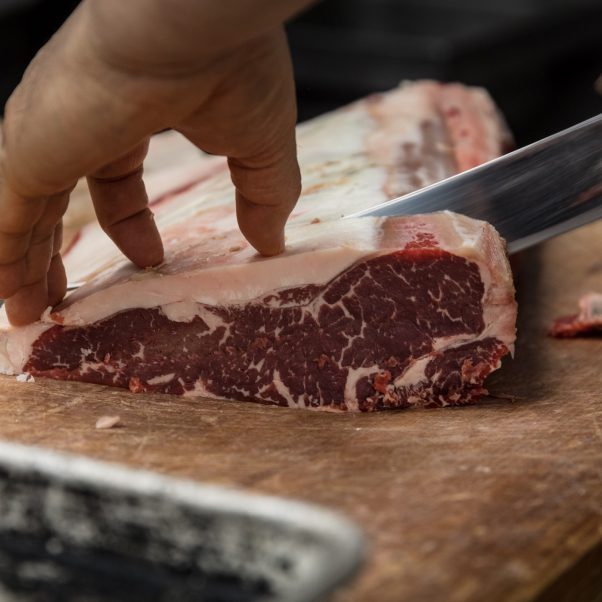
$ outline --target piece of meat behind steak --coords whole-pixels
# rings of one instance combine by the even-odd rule
[[[513,348],[516,311],[512,281],[503,242],[490,225],[449,213],[389,219],[371,218],[340,220],[341,216],[433,182],[501,154],[510,140],[489,98],[483,91],[419,81],[384,95],[376,95],[301,126],[298,137],[304,187],[302,197],[287,227],[287,252],[272,259],[258,258],[236,228],[232,187],[223,159],[205,158],[173,182],[172,193],[165,185],[150,198],[166,246],[166,262],[155,270],[139,271],[121,257],[97,226],[88,226],[64,259],[71,279],[88,282],[39,323],[23,328],[4,331],[3,370],[128,387],[132,390],[201,395],[298,407],[368,411],[381,408],[466,403],[484,393],[483,380]]]
[[[561,338],[566,338],[586,336],[602,335],[602,294],[593,292],[582,296],[579,300],[579,313],[568,316],[564,316],[555,320],[549,332],[550,336]]]

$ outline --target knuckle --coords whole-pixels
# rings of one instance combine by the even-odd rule
[[[141,163],[130,160],[130,161],[123,159],[104,166],[93,173],[90,178],[96,182],[105,183],[116,183],[131,178],[137,178],[142,177],[143,171],[143,167]]]
[[[145,139],[134,148],[126,153],[115,158],[95,171],[90,177],[95,181],[108,182],[117,182],[129,178],[141,178],[143,173],[143,162],[148,152],[150,139]]]

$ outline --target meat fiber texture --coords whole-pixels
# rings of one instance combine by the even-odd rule
[[[514,351],[516,309],[513,285],[504,242],[491,225],[449,212],[405,217],[340,219],[345,215],[435,182],[502,154],[511,142],[507,130],[488,94],[480,89],[425,81],[405,84],[388,93],[375,95],[298,126],[298,144],[304,191],[287,227],[287,247],[282,256],[260,258],[238,231],[234,210],[234,192],[224,159],[206,156],[154,175],[148,193],[166,248],[165,262],[155,269],[139,270],[123,258],[96,224],[85,227],[64,257],[70,281],[86,283],[33,325],[10,329],[5,318],[0,344],[1,371],[124,387],[134,391],[203,396],[301,408],[360,411],[417,406],[442,406],[469,403],[485,393],[484,379],[499,366],[503,356]]]

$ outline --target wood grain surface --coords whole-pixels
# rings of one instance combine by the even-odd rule
[[[545,332],[554,317],[574,311],[579,295],[590,290],[602,290],[602,223],[559,237],[523,255],[517,270],[520,309],[519,340],[515,360],[507,363],[489,382],[492,397],[473,407],[358,415],[343,415],[263,407],[250,404],[132,394],[126,391],[74,383],[41,382],[26,385],[6,376],[0,380],[0,436],[13,441],[50,447],[196,480],[240,486],[249,490],[298,498],[342,511],[364,527],[370,542],[370,560],[358,579],[335,597],[336,601],[461,601],[594,600],[602,591],[602,339],[553,340]],[[122,426],[98,431],[94,423],[102,415],[120,415]]]

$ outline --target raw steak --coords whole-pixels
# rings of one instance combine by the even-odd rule
[[[96,225],[86,227],[66,254],[65,261],[70,280],[86,283],[52,311],[48,310],[39,322],[24,328],[5,330],[2,336],[2,371],[121,386],[140,391],[197,395],[298,407],[362,411],[418,405],[435,406],[468,403],[484,393],[483,380],[500,365],[501,357],[514,350],[516,309],[512,280],[503,241],[490,225],[449,213],[390,219],[378,218],[340,219],[343,215],[434,182],[502,154],[511,140],[488,95],[483,90],[421,81],[364,100],[298,127],[299,156],[303,177],[303,195],[287,227],[287,251],[271,259],[258,257],[236,228],[232,188],[224,159],[203,157],[196,163],[155,176],[149,194],[166,247],[166,262],[156,269],[140,271],[124,260]]]
[[[579,300],[579,314],[563,317],[556,319],[549,333],[552,336],[560,338],[587,336],[598,334],[602,334],[602,294],[598,293],[588,293]]]

